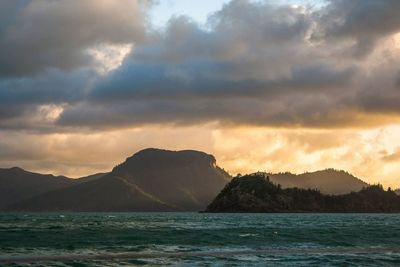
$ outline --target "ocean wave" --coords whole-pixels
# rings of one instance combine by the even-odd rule
[[[123,259],[138,260],[164,258],[181,258],[204,257],[211,257],[215,258],[224,257],[235,257],[268,256],[291,255],[346,255],[350,254],[354,255],[361,254],[388,254],[400,256],[400,247],[333,247],[331,248],[320,248],[298,249],[294,248],[290,249],[267,249],[245,250],[225,250],[203,251],[194,252],[190,251],[162,252],[135,252],[113,253],[106,252],[104,253],[78,253],[80,254],[69,253],[53,255],[6,255],[0,256],[0,264],[25,263],[54,262],[98,260],[110,260]]]

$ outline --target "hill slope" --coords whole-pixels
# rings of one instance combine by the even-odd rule
[[[396,195],[393,191],[384,191],[381,186],[372,186],[362,189],[361,191],[343,195],[323,195],[319,191],[308,189],[301,189],[293,188],[283,189],[273,183],[263,175],[255,174],[235,178],[227,185],[207,208],[207,212],[400,212],[400,196]]]
[[[368,184],[359,179],[352,175],[344,171],[340,171],[332,169],[323,170],[314,172],[308,172],[303,174],[297,175],[289,173],[267,174],[270,178],[273,183],[280,184],[284,188],[293,188],[295,187],[309,189],[317,189],[325,194],[343,194],[360,191],[363,187],[367,187]]]
[[[73,184],[74,180],[61,176],[45,175],[26,171],[17,167],[6,169],[0,169],[0,209],[1,209],[13,203],[21,201],[43,193],[49,191],[69,186]]]
[[[182,151],[171,151],[156,149],[146,149],[135,154],[123,163],[115,167],[111,173],[92,181],[47,193],[16,204],[9,207],[10,210],[39,211],[54,211],[58,210],[79,211],[194,211],[203,210],[206,206],[225,185],[230,178],[228,174],[218,167],[214,157],[202,152],[188,150]]]

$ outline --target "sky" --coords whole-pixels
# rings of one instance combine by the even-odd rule
[[[343,169],[371,183],[381,183],[385,186],[400,188],[400,1],[390,0],[267,1],[233,0],[218,1],[158,0],[84,0],[80,1],[56,0],[6,0],[0,2],[0,167],[19,166],[32,171],[66,175],[72,177],[107,171],[140,149],[155,147],[174,150],[189,149],[201,150],[214,155],[219,165],[232,174],[260,171],[300,173],[328,168]]]
[[[201,1],[175,0],[158,0],[149,12],[151,19],[151,23],[156,26],[161,28],[165,26],[170,18],[174,16],[186,16],[200,24],[206,24],[208,16],[222,8],[224,4],[229,3],[229,0],[205,0]]]

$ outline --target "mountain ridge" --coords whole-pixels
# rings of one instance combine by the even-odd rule
[[[76,211],[195,211],[203,209],[208,203],[223,187],[230,178],[229,174],[217,166],[215,158],[211,155],[198,151],[192,150],[174,151],[151,148],[137,152],[122,163],[114,167],[112,171],[97,179],[70,187],[49,192],[43,195],[29,199],[8,207],[9,210],[55,211],[61,210]]]
[[[379,213],[384,212],[396,213],[400,212],[400,197],[391,190],[385,191],[381,185],[372,185],[364,188],[359,191],[341,195],[326,195],[317,190],[311,189],[288,188],[284,189],[279,185],[273,183],[268,176],[258,173],[235,177],[233,178],[207,207],[206,212],[258,212],[262,213],[267,212],[375,212]]]
[[[148,148],[139,151],[130,156],[123,162],[117,165],[109,172],[90,175],[76,179],[72,179],[64,176],[44,175],[26,171],[20,168],[0,169],[0,198],[10,192],[19,192],[16,198],[1,202],[0,209],[35,211],[143,211],[195,211],[204,209],[209,203],[232,178],[228,173],[218,166],[214,156],[204,152],[193,150],[184,150],[176,151],[154,148]],[[323,193],[335,195],[358,191],[369,185],[358,178],[347,172],[333,169],[326,169],[318,171],[293,174],[288,172],[280,173],[266,173],[275,184],[280,184],[282,188],[303,188],[317,189]],[[50,182],[50,186],[34,186],[33,188],[42,188],[38,192],[34,190],[28,194],[24,188],[25,183],[31,183],[30,179],[35,179],[28,174],[40,177],[44,176]],[[5,187],[1,174],[3,169],[15,174],[28,175],[27,177],[18,177],[14,182]],[[58,184],[53,185],[54,181],[62,181]],[[12,194],[7,194],[10,199]]]
[[[27,171],[19,167],[13,167],[9,168],[0,168],[0,209],[5,207],[11,204],[49,191],[61,188],[66,187],[73,183],[72,179],[62,176],[55,176],[51,174],[43,174]]]
[[[307,172],[300,174],[294,174],[289,172],[279,173],[266,173],[266,175],[270,177],[271,181],[277,184],[279,184],[284,188],[291,188],[296,187],[308,189],[316,189],[320,190],[323,194],[333,194],[335,195],[347,193],[354,191],[358,191],[365,187],[370,185],[359,178],[353,175],[348,172],[342,170],[338,170],[331,168],[326,169],[312,172]]]

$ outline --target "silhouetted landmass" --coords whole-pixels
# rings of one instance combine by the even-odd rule
[[[348,193],[361,190],[363,188],[368,186],[368,184],[347,172],[338,170],[329,169],[319,171],[303,173],[298,175],[286,172],[287,173],[281,173],[275,174],[269,173],[265,174],[268,175],[273,183],[280,184],[284,188],[293,188],[295,187],[309,189],[316,189],[320,191],[325,194],[335,194],[335,195]]]
[[[8,210],[27,211],[196,211],[204,209],[206,206],[225,185],[230,178],[228,174],[216,165],[216,161],[213,156],[202,152],[188,150],[182,151],[171,151],[156,149],[146,149],[135,154],[123,163],[115,167],[112,172],[94,180],[53,191],[28,199],[8,207]]]
[[[78,178],[73,179],[75,183],[76,184],[83,183],[96,180],[107,175],[108,174],[110,173],[97,173],[95,174],[94,174]]]
[[[224,170],[218,167],[213,156],[203,152],[187,150],[183,151],[172,151],[156,149],[145,149],[135,154],[123,163],[117,166],[110,173],[100,173],[76,179],[72,179],[62,176],[47,175],[29,172],[19,168],[0,169],[0,210],[19,211],[192,211],[203,210],[214,198],[231,178]],[[368,184],[346,172],[331,169],[321,171],[311,172],[298,175],[287,173],[270,174],[256,173],[260,176],[269,176],[272,183],[279,184],[284,188],[306,188],[321,191],[321,193],[338,195],[367,188]]]
[[[105,175],[106,174],[101,173],[75,179],[73,179],[63,176],[56,176],[49,174],[41,174],[27,171],[17,167],[9,168],[0,169],[0,210],[11,205],[44,193],[58,189],[65,188],[97,179]]]
[[[45,175],[26,171],[17,167],[6,169],[0,169],[0,209],[5,207],[11,204],[43,193],[48,191],[66,187],[73,184],[72,179],[62,176]]]
[[[400,197],[393,191],[386,191],[379,185],[368,186],[357,192],[341,195],[325,195],[317,190],[309,189],[290,188],[284,189],[270,181],[268,177],[262,174],[252,174],[232,179],[214,200],[206,209],[207,212],[400,212]]]

